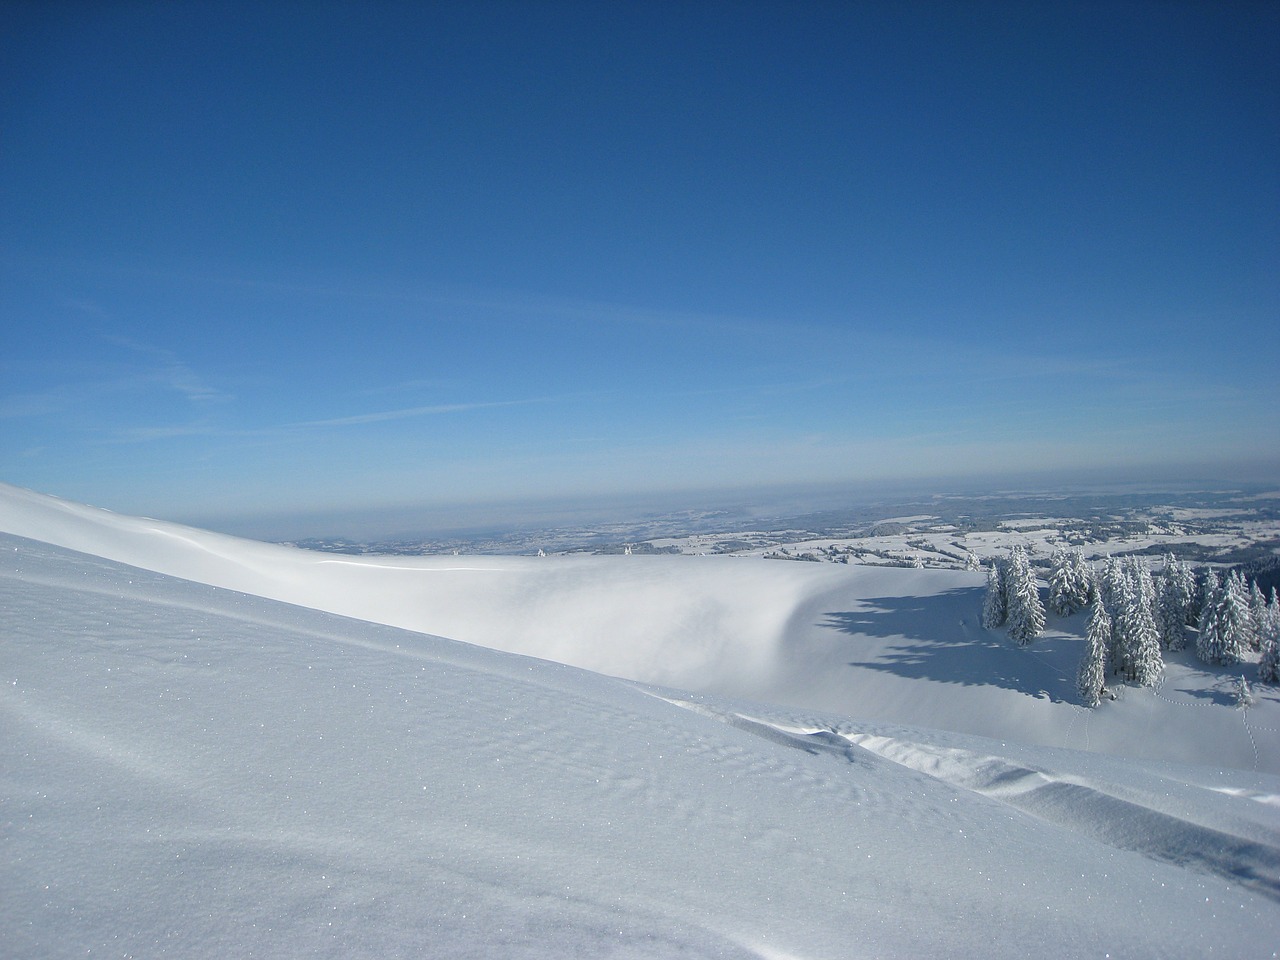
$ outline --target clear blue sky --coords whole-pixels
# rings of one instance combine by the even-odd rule
[[[1276,344],[1280,308],[1280,5],[1273,3],[67,3],[0,8],[0,480],[123,510],[214,523],[289,512],[627,494],[761,484],[1100,469],[1157,477],[1191,471],[1263,474],[1280,460]]]

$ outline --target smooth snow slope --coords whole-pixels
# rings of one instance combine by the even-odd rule
[[[1051,621],[1047,636],[1024,650],[979,625],[983,577],[967,572],[864,567],[717,557],[343,557],[248,541],[158,521],[128,517],[0,484],[0,529],[163,573],[349,616],[534,656],[650,683],[1053,746],[1280,773],[1280,691],[1260,687],[1252,710],[1235,710],[1231,691],[1239,672],[1203,666],[1188,652],[1171,661],[1159,690],[1120,687],[1121,700],[1090,711],[1077,706],[1073,681],[1084,617]]]
[[[1168,770],[1152,765],[639,688],[601,675],[182,581],[26,539],[0,535],[0,955],[17,958],[118,957],[762,958],[959,957],[1270,957],[1280,942],[1279,778],[1251,773]]]

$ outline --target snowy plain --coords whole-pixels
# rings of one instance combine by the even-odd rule
[[[1229,676],[1180,658],[1157,691],[1128,688],[1093,712],[1075,706],[1070,684],[1083,623],[1065,619],[1028,650],[978,626],[982,577],[971,572],[789,563],[727,557],[339,558],[115,514],[0,485],[0,752],[0,956],[802,958],[961,956],[1274,957],[1280,943],[1280,699],[1266,689],[1248,711],[1229,702]]]

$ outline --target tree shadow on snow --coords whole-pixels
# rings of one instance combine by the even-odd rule
[[[1242,675],[1249,684],[1251,694],[1256,705],[1266,702],[1280,703],[1280,687],[1258,681],[1258,664],[1252,660],[1235,664],[1206,664],[1194,654],[1194,642],[1189,642],[1186,648],[1177,652],[1164,652],[1166,666],[1176,664],[1182,668],[1180,673],[1167,681],[1161,691],[1166,696],[1179,696],[1223,706],[1238,706],[1238,682]]]
[[[1222,706],[1234,706],[1237,701],[1234,689],[1198,689],[1178,688],[1175,692],[1197,700],[1202,700]]]
[[[850,653],[862,648],[872,656],[849,662],[849,666],[881,671],[908,678],[977,686],[998,686],[1034,697],[1075,703],[1074,677],[1081,646],[1075,638],[1041,638],[1022,648],[1009,639],[1003,630],[985,630],[980,624],[983,588],[959,588],[934,595],[867,598],[859,603],[858,610],[827,612],[820,626],[876,643],[851,644]]]

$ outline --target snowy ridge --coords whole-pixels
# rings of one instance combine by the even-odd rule
[[[665,558],[630,557],[574,558],[480,557],[346,558],[239,539],[164,522],[132,518],[0,485],[0,530],[179,577],[366,620],[444,636],[652,682],[682,684],[691,677],[713,673],[746,684],[772,676],[775,649],[789,615],[802,598],[837,580],[839,571],[778,570],[723,558],[685,558],[674,566]]]
[[[1187,956],[1268,957],[1280,942],[1280,905],[1275,894],[1279,777],[1230,767],[1181,767],[922,728],[813,708],[762,705],[632,682],[165,575],[24,536],[0,535],[0,730],[0,923],[7,955],[28,958],[110,955],[193,958],[226,956],[748,958]],[[99,517],[77,531],[73,510],[58,535],[90,539],[145,561],[146,533],[111,541]],[[923,687],[983,698],[1005,687],[923,683]],[[231,542],[223,558],[246,570],[260,554]],[[813,622],[802,602],[783,619]]]

